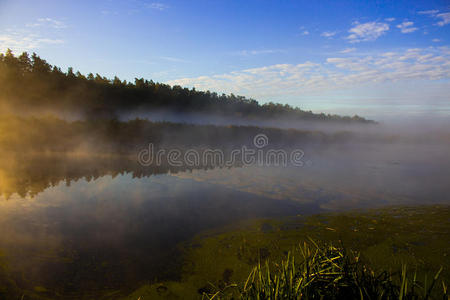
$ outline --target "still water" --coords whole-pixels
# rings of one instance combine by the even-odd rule
[[[17,154],[3,155],[0,166],[0,262],[8,277],[22,290],[40,290],[53,297],[84,296],[119,290],[126,294],[144,283],[177,278],[183,259],[180,243],[187,241],[201,231],[226,225],[243,219],[277,217],[393,205],[407,205],[443,203],[449,205],[450,155],[445,146],[389,145],[346,146],[323,149],[305,149],[305,163],[303,167],[239,166],[227,168],[141,167],[134,157],[88,155],[31,155]]]

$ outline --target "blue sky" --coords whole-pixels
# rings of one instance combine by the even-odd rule
[[[450,116],[450,3],[446,1],[262,1],[251,1],[212,0],[208,1],[142,0],[118,1],[107,0],[91,1],[46,1],[0,0],[0,52],[10,47],[16,52],[36,52],[51,63],[66,68],[70,66],[84,73],[99,73],[108,77],[116,75],[123,79],[132,80],[136,77],[142,77],[156,81],[252,97],[263,103],[269,101],[287,103],[309,110],[331,113],[356,114],[378,118],[430,114],[446,118]]]

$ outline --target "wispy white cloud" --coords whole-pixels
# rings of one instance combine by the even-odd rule
[[[7,28],[0,33],[0,51],[4,51],[8,48],[17,53],[34,50],[54,45],[59,45],[65,42],[61,36],[64,32],[63,29],[67,28],[67,25],[62,21],[46,17],[47,18],[37,18],[34,22],[26,24],[21,29],[15,28],[13,29]]]
[[[326,31],[322,33],[321,36],[329,38],[335,36],[337,32],[335,31]]]
[[[125,1],[126,3],[126,9],[120,12],[107,9],[101,10],[102,15],[116,15],[121,14],[124,12],[129,15],[133,15],[142,13],[149,10],[162,11],[169,10],[170,6],[162,2],[153,2],[150,0],[128,0],[130,1]]]
[[[245,56],[262,55],[267,54],[284,53],[285,51],[281,49],[261,49],[259,50],[244,50],[236,51],[231,53],[232,55]]]
[[[159,57],[160,59],[165,60],[171,62],[188,63],[189,61],[184,59],[173,57],[166,56],[163,56]]]
[[[154,3],[150,3],[146,4],[146,7],[149,8],[161,11],[165,10],[169,8],[169,6],[163,3],[157,2],[152,2]]]
[[[10,32],[6,34],[0,34],[0,51],[4,52],[8,48],[12,49],[14,52],[19,53],[24,51],[28,51],[37,49],[42,48],[46,46],[51,45],[63,44],[65,42],[61,39],[55,39],[43,37],[37,34],[28,33],[26,34],[15,32]]]
[[[440,42],[441,40],[437,38],[435,38],[431,40],[433,41],[431,42]]]
[[[311,33],[307,30],[303,30],[301,33],[301,35],[308,35]]]
[[[309,30],[307,30],[305,26],[300,26],[299,28],[300,32],[301,30],[300,35],[308,35],[310,34]]]
[[[340,53],[345,53],[343,54],[347,53],[350,53],[356,51],[356,48],[345,48],[347,49],[342,49],[344,50],[340,51]]]
[[[436,17],[441,19],[441,21],[438,21],[435,25],[442,26],[446,25],[450,23],[450,12],[447,13],[441,13],[436,15]]]
[[[101,10],[100,12],[101,14],[106,16],[107,15],[118,15],[118,12],[117,11],[107,10]]]
[[[438,10],[426,10],[424,11],[418,11],[418,14],[427,15],[432,15],[432,16],[437,14],[440,11]]]
[[[439,10],[428,10],[424,11],[419,11],[418,14],[428,15],[436,19],[440,19],[434,25],[442,27],[448,24],[450,24],[450,12],[440,13],[439,14]]]
[[[373,41],[377,39],[381,36],[385,34],[390,28],[388,24],[379,22],[369,22],[365,23],[355,23],[355,26],[349,30],[350,35],[346,38],[352,43],[355,43],[365,41]]]
[[[414,24],[413,22],[409,21],[405,21],[400,24],[396,26],[396,27],[400,29],[402,33],[411,33],[417,30],[418,30],[418,28],[413,26]]]
[[[390,22],[392,22],[396,20],[396,19],[392,17],[390,18],[385,18],[385,21]]]
[[[443,79],[450,79],[450,49],[445,47],[435,48],[431,47],[423,49],[410,49],[400,52],[384,52],[377,55],[364,56],[358,55],[339,57],[330,57],[320,63],[307,62],[299,64],[278,64],[210,76],[202,76],[194,78],[185,78],[169,81],[169,84],[185,86],[194,86],[199,89],[207,89],[219,92],[234,93],[262,99],[267,99],[271,97],[285,97],[291,95],[305,95],[312,93],[351,88],[357,88],[367,85],[387,82],[391,83],[395,82],[417,80],[431,81]]]
[[[50,18],[39,18],[33,23],[29,23],[25,25],[28,27],[50,27],[56,29],[63,29],[67,27],[67,25],[63,22],[62,21]]]

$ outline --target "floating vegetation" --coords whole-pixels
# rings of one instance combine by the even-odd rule
[[[202,233],[183,246],[185,263],[179,281],[149,284],[142,287],[125,299],[180,299],[221,298],[248,299],[263,287],[259,276],[266,275],[264,283],[276,286],[275,275],[279,283],[279,296],[282,282],[287,283],[289,278],[280,273],[283,267],[292,273],[297,280],[306,266],[304,255],[315,257],[310,266],[309,280],[313,279],[311,268],[320,268],[319,262],[331,258],[341,268],[345,266],[347,274],[329,262],[322,264],[323,269],[330,268],[327,272],[337,274],[315,276],[311,285],[320,284],[327,286],[325,281],[329,279],[330,289],[334,284],[344,293],[351,293],[343,289],[343,284],[349,281],[356,272],[359,285],[364,287],[369,295],[391,289],[390,298],[399,298],[402,285],[404,298],[416,294],[418,299],[425,298],[437,272],[443,267],[431,291],[432,298],[441,299],[446,293],[446,285],[449,281],[450,207],[441,205],[440,206],[392,207],[361,211],[355,211],[274,219],[262,219],[242,222]],[[161,285],[166,287],[163,292],[157,288]],[[360,299],[359,288],[355,297]],[[317,243],[318,247],[310,241],[309,237]],[[306,278],[301,282],[306,288]],[[302,241],[309,241],[305,246]],[[353,286],[352,294],[357,287]]]
[[[439,284],[439,277],[443,267],[428,281],[426,276],[422,281],[418,281],[417,273],[408,271],[406,265],[403,266],[401,272],[393,273],[386,271],[377,273],[361,260],[359,254],[331,244],[320,246],[311,239],[309,243],[304,242],[295,250],[300,256],[300,261],[296,260],[294,255],[290,252],[280,264],[274,263],[267,260],[263,265],[260,261],[252,270],[245,283],[237,284],[230,284],[221,289],[214,287],[216,291],[213,293],[203,292],[203,299],[237,299],[350,299],[430,299],[432,295],[440,294],[433,289]],[[442,282],[440,297],[447,300],[448,295],[446,283]]]

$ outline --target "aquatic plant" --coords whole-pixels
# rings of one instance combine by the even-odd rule
[[[253,269],[245,282],[241,285],[231,284],[221,289],[217,289],[212,293],[203,293],[203,299],[228,299],[237,294],[239,299],[374,299],[429,299],[436,298],[438,293],[443,299],[448,299],[447,285],[442,281],[442,289],[440,293],[436,288],[442,267],[430,281],[425,277],[423,281],[419,281],[416,273],[408,272],[407,266],[403,265],[401,272],[393,273],[386,271],[377,273],[362,261],[359,254],[350,250],[330,244],[319,245],[311,239],[309,243],[305,242],[293,251],[288,253],[286,259],[279,264],[272,263],[268,260],[263,263],[259,262]]]

